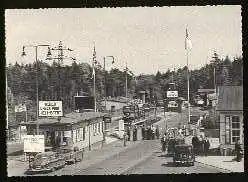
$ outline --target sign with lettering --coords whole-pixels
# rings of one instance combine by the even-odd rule
[[[167,98],[172,98],[170,97],[174,98],[172,97],[178,97],[178,91],[167,91]]]
[[[214,148],[218,148],[220,146],[220,142],[219,138],[208,138],[210,143],[210,149]]]
[[[62,105],[62,101],[39,101],[39,116],[47,116],[52,117],[63,116]]]
[[[24,152],[45,152],[45,146],[44,135],[26,135],[23,137],[24,145]]]

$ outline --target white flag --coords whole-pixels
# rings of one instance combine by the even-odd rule
[[[185,45],[185,49],[188,50],[192,49],[192,43],[189,37],[187,28],[186,27],[186,32]]]
[[[92,76],[91,80],[92,79],[95,77],[95,69],[93,65]]]

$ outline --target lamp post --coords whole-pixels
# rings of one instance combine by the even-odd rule
[[[36,109],[37,115],[37,121],[36,125],[37,135],[39,134],[39,126],[38,122],[39,112],[39,106],[38,108],[39,102],[39,96],[38,81],[38,47],[48,47],[48,49],[50,45],[44,44],[41,44],[37,45],[27,45],[23,46],[22,56],[26,56],[25,49],[25,48],[30,47],[35,48],[35,53],[36,69],[36,97],[37,111]],[[47,55],[49,55],[49,50],[48,53]]]
[[[105,109],[104,109],[106,113],[106,98],[107,92],[106,81],[106,77],[105,64],[106,58],[109,58],[107,57],[112,58],[112,65],[114,62],[114,57],[112,56],[108,56],[104,57],[103,61],[104,59],[104,88],[105,86],[104,91],[104,95],[105,105]]]

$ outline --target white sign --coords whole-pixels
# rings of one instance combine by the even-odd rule
[[[63,116],[62,105],[62,101],[39,101],[39,116],[55,116],[53,117],[59,116]]]
[[[167,91],[167,98],[168,98],[171,97],[169,98],[174,97],[178,97],[178,91]]]
[[[18,104],[20,105],[16,105],[15,108],[15,112],[26,112],[27,111],[26,106],[25,104]]]
[[[119,131],[124,131],[124,120],[119,120]]]
[[[220,145],[220,143],[219,138],[208,138],[209,140],[210,145],[210,149],[214,148],[218,148]]]
[[[24,145],[24,152],[45,152],[45,146],[44,135],[27,135],[23,137]]]
[[[64,131],[64,137],[71,137],[71,131]]]

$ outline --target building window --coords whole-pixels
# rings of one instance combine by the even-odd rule
[[[83,142],[85,139],[85,135],[86,131],[84,126],[83,131]]]
[[[230,116],[225,116],[225,142],[226,144],[230,144]]]
[[[76,141],[80,141],[80,129],[78,129],[80,128],[76,129]]]
[[[232,143],[234,143],[238,140],[240,140],[240,132],[241,134],[240,129],[240,117],[238,116],[232,116]]]
[[[100,135],[101,129],[101,123],[98,123],[98,132]]]

